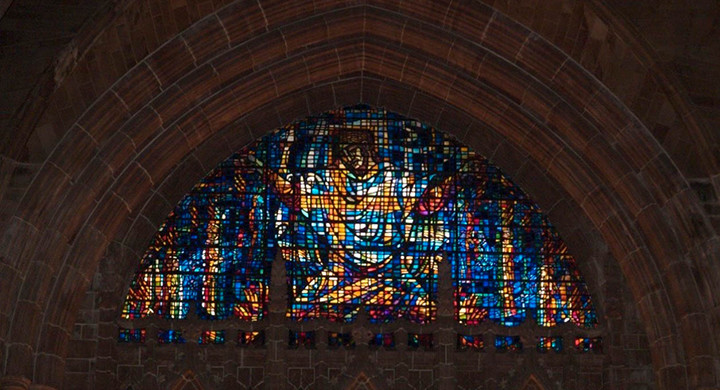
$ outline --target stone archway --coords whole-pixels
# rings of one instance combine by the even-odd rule
[[[35,382],[60,386],[72,326],[85,292],[105,252],[114,245],[136,252],[144,240],[139,229],[151,230],[182,193],[179,183],[195,181],[218,160],[217,149],[228,151],[283,123],[344,104],[364,102],[387,107],[444,129],[495,160],[533,194],[575,242],[583,243],[587,226],[598,239],[579,246],[589,253],[606,245],[620,267],[641,310],[660,387],[677,388],[717,384],[715,365],[717,350],[714,340],[697,340],[696,334],[714,335],[710,314],[718,296],[711,288],[718,276],[710,261],[719,244],[684,176],[642,123],[588,72],[542,38],[492,8],[458,6],[446,24],[433,9],[400,10],[392,5],[341,7],[332,18],[326,9],[300,24],[280,6],[246,12],[241,3],[210,15],[148,56],[103,92],[76,122],[56,121],[62,132],[61,140],[26,189],[8,226],[9,242],[4,246],[13,267],[4,302],[13,309],[5,343],[7,352],[5,374],[31,377]],[[276,18],[274,28],[267,30],[267,13]],[[127,275],[130,261],[120,267]],[[548,182],[558,187],[543,191]]]

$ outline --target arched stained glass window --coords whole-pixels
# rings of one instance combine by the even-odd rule
[[[387,322],[401,317],[420,324],[432,321],[436,315],[439,262],[449,261],[452,271],[456,320],[469,325],[488,320],[512,327],[531,317],[542,327],[570,321],[580,327],[594,327],[597,319],[587,289],[567,248],[538,207],[495,166],[442,133],[423,124],[386,111],[356,106],[308,118],[273,132],[225,160],[186,195],[162,225],[145,254],[123,306],[123,317],[130,319],[156,315],[166,318],[184,318],[194,302],[201,318],[216,319],[232,317],[252,321],[262,319],[266,311],[271,264],[276,255],[285,260],[288,282],[288,318],[299,320],[322,317],[337,321],[351,321],[364,309],[372,322]]]

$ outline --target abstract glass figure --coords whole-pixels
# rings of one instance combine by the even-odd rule
[[[372,322],[388,322],[401,317],[420,324],[434,320],[437,307],[438,264],[445,260],[451,265],[455,296],[455,317],[459,323],[474,325],[486,320],[513,327],[532,317],[542,327],[570,321],[580,327],[594,327],[598,319],[573,257],[539,208],[494,165],[435,129],[393,113],[356,105],[284,126],[238,152],[212,171],[182,199],[157,233],[144,256],[123,307],[123,318],[132,319],[154,314],[168,319],[185,318],[192,303],[202,319],[221,319],[233,316],[250,322],[262,319],[267,309],[270,264],[277,255],[285,260],[289,286],[288,317],[296,321],[320,317],[342,322],[351,322],[364,309]]]

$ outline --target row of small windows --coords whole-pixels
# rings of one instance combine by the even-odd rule
[[[288,348],[316,348],[316,342],[320,333],[316,331],[296,331],[288,330]],[[494,335],[494,345],[496,352],[521,352],[524,347],[523,337],[515,335]],[[485,335],[471,335],[457,334],[456,345],[458,351],[485,351]],[[540,336],[535,338],[535,347],[538,352],[563,352],[563,336]],[[408,333],[407,345],[410,349],[427,350],[432,350],[435,345],[434,335],[430,333]],[[593,337],[577,336],[574,340],[574,347],[576,351],[584,353],[591,352],[602,353],[602,337]],[[265,344],[265,331],[237,331],[236,343],[239,346],[249,346],[260,347]],[[352,333],[327,332],[327,344],[329,348],[346,348],[351,349],[357,345]],[[227,332],[223,330],[203,330],[197,339],[197,343],[201,345],[221,345],[227,342]],[[396,343],[395,333],[374,333],[367,342],[370,348],[395,349]],[[120,329],[118,339],[122,343],[145,343],[147,330],[143,328]],[[161,329],[156,336],[159,344],[185,344],[187,341],[181,330]]]

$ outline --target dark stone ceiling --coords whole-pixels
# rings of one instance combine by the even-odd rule
[[[100,19],[110,20],[126,6],[129,1],[57,0],[1,0],[0,5],[0,113],[0,128],[5,133],[17,127],[24,117],[38,111],[30,109],[33,105],[41,105],[63,77],[71,71],[78,56],[99,35]],[[720,129],[720,2],[712,0],[675,1],[661,0],[641,0],[635,1],[613,0],[600,1],[594,0],[593,5],[607,11],[632,35],[651,49],[651,55],[661,73],[667,76],[668,88],[676,93],[686,104],[700,128],[711,135]],[[487,0],[488,4],[533,28],[544,12],[563,12],[575,6],[576,0],[557,0],[540,2]],[[171,8],[183,13],[183,2],[175,2]],[[222,0],[206,1],[211,8],[221,6]]]

